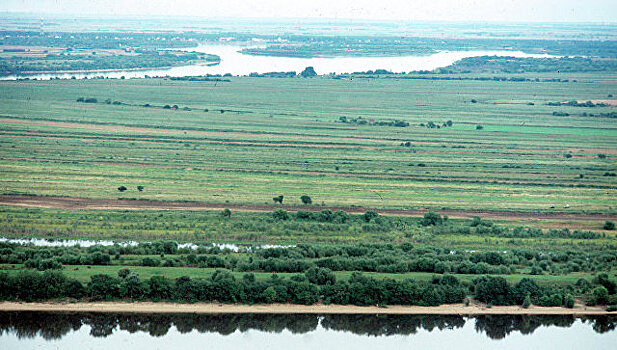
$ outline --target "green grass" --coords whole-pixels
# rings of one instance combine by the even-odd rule
[[[62,272],[68,277],[77,279],[83,283],[87,283],[92,275],[103,274],[117,276],[118,270],[126,268],[137,274],[143,279],[148,279],[153,276],[164,276],[172,280],[184,276],[188,276],[192,278],[210,278],[217,269],[209,268],[163,267],[128,266],[120,265],[98,266],[68,265],[63,267]],[[581,278],[591,280],[595,275],[591,273],[577,272],[564,275],[539,275],[519,274],[497,275],[505,278],[508,282],[515,284],[523,278],[533,279],[541,285],[560,286],[573,285]],[[430,281],[436,273],[414,272],[396,274],[389,273],[365,272],[362,274],[379,279],[389,278],[396,280],[413,279],[421,281]],[[0,264],[0,270],[14,275],[24,268],[21,264]],[[481,276],[470,274],[451,274],[462,281],[470,282]],[[348,280],[353,272],[349,271],[335,272],[337,280]],[[275,273],[262,272],[253,272],[257,280],[264,280],[269,278]],[[276,273],[280,277],[288,278],[297,274],[291,273]],[[245,272],[232,272],[236,279],[241,279]]]
[[[603,175],[617,170],[617,119],[582,117],[581,112],[614,112],[617,107],[587,108],[545,106],[546,101],[602,99],[615,85],[595,80],[601,77],[588,74],[574,77],[582,81],[565,83],[470,81],[364,80],[233,78],[230,83],[188,82],[162,80],[114,80],[5,82],[0,88],[0,136],[0,192],[99,198],[125,197],[164,200],[183,200],[243,204],[271,203],[274,195],[285,194],[285,203],[298,204],[300,195],[309,194],[317,204],[387,208],[474,209],[492,210],[557,211],[568,203],[570,212],[594,212],[615,213],[615,190],[617,177]],[[349,125],[337,122],[340,116],[405,120],[413,124],[406,128]],[[86,104],[74,102],[81,95],[121,101],[129,105]],[[447,120],[455,122],[453,128],[429,129],[417,125],[431,121],[441,124]],[[166,104],[191,107],[191,111],[161,109]],[[523,104],[492,104],[510,100],[535,102],[534,106]],[[553,117],[555,110],[571,113],[570,117]],[[130,189],[121,195],[115,188],[123,184]],[[607,159],[598,159],[597,153],[608,154]],[[135,191],[137,185],[145,186],[144,192]],[[484,130],[475,130],[475,125],[484,125]],[[399,146],[409,140],[411,147]],[[562,156],[571,151],[572,159]],[[157,107],[140,107],[147,103]]]

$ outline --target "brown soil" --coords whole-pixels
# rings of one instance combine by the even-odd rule
[[[308,210],[317,211],[325,209],[335,210],[341,210],[354,214],[360,214],[373,208],[324,206],[264,205],[194,202],[143,200],[90,198],[56,197],[13,195],[0,195],[0,205],[27,207],[70,209],[99,209],[140,210],[220,210],[228,207],[231,211],[252,212],[269,212],[277,208],[282,208],[289,211]],[[453,210],[436,210],[443,215],[447,215],[452,218],[470,218],[477,216],[488,219],[512,220],[516,219],[539,220],[592,220],[596,221],[609,220],[617,220],[617,215],[605,214],[557,213],[542,213],[511,211]],[[429,210],[424,209],[416,210],[394,209],[373,209],[383,215],[400,216],[421,216]]]
[[[609,314],[604,308],[578,305],[571,309],[560,307],[542,307],[532,306],[527,309],[517,306],[500,306],[488,308],[482,305],[476,305],[452,304],[433,307],[409,306],[401,306],[397,305],[384,307],[364,307],[349,305],[327,305],[319,304],[310,306],[286,304],[256,305],[224,304],[201,303],[189,304],[138,302],[133,303],[121,302],[92,302],[66,303],[60,302],[52,303],[32,303],[4,302],[0,305],[0,311],[90,312],[106,312],[161,313],[193,313],[216,314],[228,313],[235,314],[249,313],[272,314],[433,314],[456,315],[483,315],[487,314],[512,315],[516,314],[543,315],[598,315]]]

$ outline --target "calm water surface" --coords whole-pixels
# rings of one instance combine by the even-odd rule
[[[93,240],[77,239],[52,239],[30,238],[12,238],[0,237],[0,242],[12,243],[16,244],[49,247],[71,247],[76,246],[85,247],[89,247],[98,245],[103,246],[110,246],[117,245],[125,247],[128,246],[137,246],[141,243],[149,243],[146,241],[142,242],[132,241]],[[212,243],[208,245],[202,243],[202,246],[206,246],[217,247],[221,249],[228,249],[235,252],[244,251],[249,251],[255,248],[258,249],[285,248],[294,247],[293,245],[280,245],[258,244],[243,244],[221,243]],[[179,243],[178,248],[198,249],[199,245],[192,243]]]
[[[1,77],[0,80],[10,80],[23,77],[42,79],[57,77],[66,79],[74,76],[79,79],[85,77],[89,78],[101,76],[111,78],[142,78],[146,76],[166,76],[175,77],[217,74],[247,75],[251,73],[282,72],[295,71],[299,73],[307,66],[313,66],[318,74],[339,73],[349,73],[380,69],[389,70],[393,72],[406,72],[418,70],[432,70],[436,68],[448,66],[456,61],[466,57],[489,56],[538,57],[555,57],[550,55],[528,54],[518,51],[445,51],[430,55],[422,56],[376,57],[346,57],[324,58],[298,58],[243,55],[239,51],[245,47],[226,45],[202,45],[195,48],[184,49],[187,51],[203,52],[218,55],[221,59],[220,64],[211,66],[195,65],[181,66],[168,69],[160,69],[136,71],[119,71],[100,73],[39,74]]]
[[[251,314],[231,315],[156,314],[39,313],[35,312],[0,312],[0,349],[170,349],[174,348],[191,349],[434,349],[615,349],[617,345],[617,317],[576,318],[571,316],[482,316],[471,318],[454,315],[294,315]]]

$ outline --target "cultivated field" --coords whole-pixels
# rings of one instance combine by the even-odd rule
[[[566,77],[547,73],[523,76],[541,81],[502,81],[389,79],[273,78],[232,77],[221,81],[190,82],[161,79],[126,80],[7,81],[0,83],[0,193],[7,195],[59,196],[107,199],[128,198],[167,201],[196,201],[220,205],[273,204],[273,196],[284,195],[283,205],[301,205],[300,195],[309,195],[314,205],[392,209],[471,210],[615,215],[617,176],[617,119],[597,116],[617,111],[614,105],[600,107],[548,106],[547,102],[614,100],[607,96],[617,94],[617,74],[571,74]],[[406,127],[370,125],[395,120],[411,123]],[[79,97],[96,97],[97,103],[76,102]],[[340,122],[362,116],[366,124]],[[558,82],[544,81],[556,78],[569,80]],[[441,128],[427,128],[429,121]],[[122,193],[117,190],[120,185],[128,188]],[[441,126],[450,119],[453,126]]]

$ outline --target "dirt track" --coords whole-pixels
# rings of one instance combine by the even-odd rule
[[[216,203],[167,201],[118,199],[98,199],[63,197],[53,197],[10,195],[0,195],[0,205],[7,205],[25,207],[69,209],[104,209],[137,210],[220,210],[228,207],[232,211],[255,212],[269,212],[277,208],[282,208],[289,211],[306,210],[318,211],[324,209],[341,210],[354,214],[360,214],[372,208],[360,208],[325,206],[263,205]],[[539,220],[591,220],[595,221],[610,220],[617,220],[617,215],[603,214],[555,213],[513,212],[469,210],[435,210],[441,214],[453,218],[471,218],[475,216],[490,219],[514,220],[518,219]],[[373,209],[383,215],[402,216],[422,216],[427,210],[381,209]]]
[[[578,305],[571,309],[560,307],[542,307],[532,306],[527,309],[517,306],[497,306],[490,308],[474,304],[467,306],[463,304],[452,304],[429,307],[392,305],[387,307],[364,307],[349,305],[327,305],[319,304],[307,306],[303,305],[281,304],[259,305],[223,304],[202,303],[188,304],[141,302],[130,303],[118,302],[40,303],[2,302],[0,306],[0,311],[38,311],[57,312],[61,311],[76,312],[105,312],[160,313],[174,313],[241,314],[245,313],[274,314],[409,314],[482,315],[488,314],[515,315],[527,314],[536,315],[599,315],[610,314],[603,308]]]

